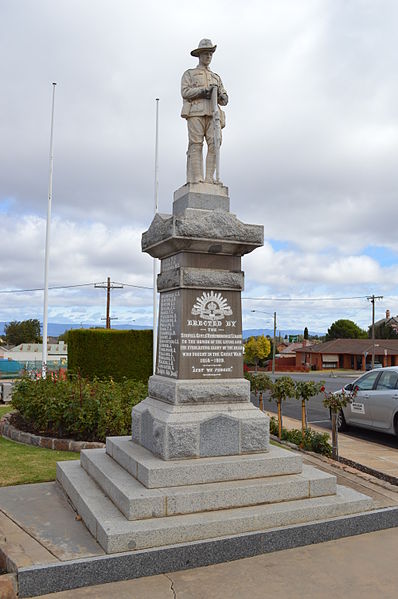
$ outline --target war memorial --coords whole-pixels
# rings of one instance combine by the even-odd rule
[[[243,377],[241,292],[244,286],[241,258],[263,245],[263,226],[245,223],[230,211],[229,189],[220,181],[221,132],[225,122],[223,111],[229,100],[220,77],[208,68],[217,47],[204,38],[190,54],[198,59],[197,66],[186,71],[182,78],[183,116],[188,125],[187,182],[175,191],[170,214],[156,214],[142,238],[142,251],[160,260],[161,268],[157,283],[160,301],[156,374],[149,378],[148,397],[132,409],[132,436],[107,438],[106,449],[82,450],[80,460],[57,463],[57,481],[104,554],[35,568],[25,573],[25,596],[88,585],[211,564],[346,536],[388,526],[388,513],[372,510],[372,500],[354,489],[337,485],[335,476],[303,463],[302,454],[270,443],[268,416],[251,403],[249,382]],[[208,154],[203,161],[204,140]]]
[[[244,274],[241,268],[241,257],[263,245],[263,227],[257,224],[246,224],[231,213],[228,188],[220,182],[219,159],[222,126],[225,121],[220,108],[229,102],[220,77],[208,69],[216,47],[205,38],[191,54],[199,59],[198,66],[185,72],[182,78],[183,116],[188,123],[187,182],[175,191],[171,214],[156,214],[149,228],[142,236],[142,250],[162,262],[157,284],[160,295],[159,328],[156,374],[149,378],[148,397],[132,410],[132,437],[107,438],[106,450],[83,450],[80,462],[64,462],[58,464],[58,479],[87,526],[107,553],[147,549],[201,541],[350,514],[369,509],[370,499],[349,489],[336,489],[335,477],[309,467],[303,468],[301,455],[269,444],[269,418],[251,403],[249,383],[243,377],[241,292],[244,285]],[[204,140],[207,146],[205,165],[202,156]]]

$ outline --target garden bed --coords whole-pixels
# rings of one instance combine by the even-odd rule
[[[2,436],[17,442],[38,447],[60,451],[66,451],[79,452],[83,449],[88,449],[104,447],[106,445],[101,442],[95,442],[77,441],[70,439],[66,439],[39,435],[29,432],[28,426],[23,420],[18,412],[11,412],[3,416],[0,421],[0,433]]]

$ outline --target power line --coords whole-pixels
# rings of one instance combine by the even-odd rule
[[[60,286],[55,286],[49,287],[49,290],[58,290],[74,288],[85,287],[91,287],[101,283],[90,282],[92,283],[79,284]],[[42,291],[45,289],[41,287],[41,288],[20,289],[16,289],[0,290],[0,294],[17,293],[24,293]],[[115,283],[120,284],[126,286],[135,288],[142,289],[152,290],[152,287],[149,287],[124,283]]]
[[[33,292],[39,291],[43,291],[45,289],[43,288],[31,288],[29,289],[18,289],[4,290],[0,290],[0,294],[11,293]],[[49,287],[49,290],[55,290],[62,289],[75,288],[95,285],[95,283],[91,282],[93,283],[78,284],[62,286],[59,286]]]
[[[351,297],[338,297],[324,298],[326,297],[318,298],[288,298],[268,297],[270,298],[264,297],[242,297],[242,300],[263,301],[287,301],[285,302],[294,301],[333,301],[348,300],[363,299],[367,299],[368,296],[355,296]]]
[[[151,286],[147,286],[137,285],[125,283],[118,283],[124,286],[136,288],[143,289],[151,290],[154,288]]]

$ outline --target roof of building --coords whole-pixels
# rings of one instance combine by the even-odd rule
[[[357,355],[372,351],[372,339],[336,339],[309,347],[302,347],[296,350],[296,352],[316,353],[317,354],[357,354]],[[375,346],[376,354],[385,353],[386,350],[388,355],[398,355],[398,339],[375,339]]]
[[[398,326],[398,316],[392,316],[390,317],[381,319],[375,322],[375,326],[379,326],[383,324],[384,324],[393,328],[397,328]]]
[[[304,349],[309,347],[313,345],[314,344],[310,341],[306,340],[304,345],[304,341],[298,342],[290,343],[286,348],[278,352],[282,355],[286,355],[287,354],[291,355],[295,355],[296,351],[300,349]]]
[[[23,352],[42,352],[43,348],[43,344],[35,343],[23,343],[11,349],[12,353]],[[67,344],[63,342],[53,344],[48,344],[47,349],[48,353],[55,354],[63,354],[67,353]]]

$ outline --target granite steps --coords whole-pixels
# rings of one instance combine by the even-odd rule
[[[371,508],[371,500],[357,491],[337,486],[335,477],[309,466],[302,466],[302,460],[299,454],[272,445],[268,453],[168,462],[160,459],[133,443],[128,436],[107,439],[107,449],[84,450],[80,460],[57,463],[57,479],[90,532],[107,553],[112,553],[151,548],[215,538],[292,525],[363,512]]]

